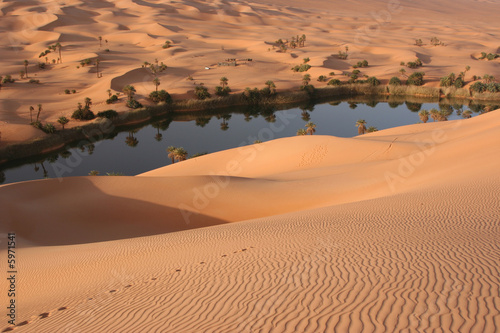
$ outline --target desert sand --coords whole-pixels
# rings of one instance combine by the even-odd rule
[[[326,136],[306,136],[281,139],[202,156],[132,177],[81,177],[24,182],[0,187],[1,233],[15,231],[18,243],[18,332],[391,332],[395,331],[496,332],[500,326],[499,296],[500,256],[500,179],[498,171],[500,151],[500,111],[494,111],[471,119],[404,126],[346,139]]]
[[[0,267],[6,272],[7,233],[16,232],[16,327],[7,325],[7,279],[0,279],[0,331],[35,332],[498,332],[500,327],[500,113],[499,109],[470,119],[405,126],[349,138],[311,135],[281,139],[210,154],[131,177],[77,177],[25,182],[0,186]],[[25,58],[30,61],[29,78],[41,79],[39,86],[23,80],[3,85],[0,92],[0,144],[29,140],[40,133],[29,125],[29,105],[44,104],[40,119],[45,123],[67,115],[86,97],[92,98],[94,111],[110,108],[104,104],[108,89],[118,93],[127,83],[136,86],[138,99],[146,105],[154,76],[140,64],[157,59],[169,67],[159,75],[161,86],[178,98],[192,97],[193,83],[203,83],[212,90],[224,75],[235,92],[273,80],[280,90],[299,87],[302,75],[289,69],[309,56],[312,78],[334,72],[336,77],[364,58],[371,64],[361,72],[385,80],[398,75],[399,63],[421,58],[429,85],[437,85],[438,77],[472,66],[467,75],[498,74],[499,61],[477,60],[479,52],[498,52],[499,31],[496,22],[500,1],[415,1],[411,2],[359,1],[335,2],[318,0],[304,2],[279,0],[239,1],[63,1],[0,1],[0,41],[2,75],[12,74],[17,80]],[[35,69],[39,53],[55,42],[61,42],[63,62],[42,70]],[[271,49],[274,40],[305,33],[307,46],[281,53]],[[102,77],[98,79],[93,66],[76,69],[81,59],[100,56]],[[235,68],[213,66],[225,58],[254,59]],[[346,61],[335,57],[348,44],[350,56]],[[434,35],[445,43],[444,47],[428,45]],[[419,37],[427,44],[421,47],[413,45]],[[123,99],[112,108],[125,110]],[[64,89],[75,89],[77,94],[64,95]],[[170,48],[162,49],[165,40],[173,41]]]
[[[499,53],[499,30],[495,20],[500,8],[499,1],[448,0],[436,2],[428,0],[412,1],[349,1],[337,2],[318,0],[304,2],[276,0],[251,2],[247,1],[133,1],[129,0],[105,1],[70,0],[64,1],[1,1],[0,6],[0,76],[12,75],[18,82],[4,84],[0,92],[0,130],[2,134],[0,146],[44,136],[43,132],[32,128],[29,107],[43,104],[40,121],[52,123],[60,129],[57,119],[62,116],[70,117],[77,105],[87,97],[92,99],[94,112],[109,109],[127,111],[123,94],[115,105],[105,105],[109,88],[113,94],[121,91],[125,85],[133,85],[137,91],[137,99],[145,105],[152,104],[147,95],[155,89],[152,71],[142,67],[144,62],[154,63],[156,59],[169,67],[158,75],[161,82],[159,88],[167,90],[175,98],[193,98],[194,84],[203,83],[212,94],[221,77],[226,76],[234,93],[239,93],[247,87],[263,87],[267,80],[274,81],[278,90],[298,89],[303,73],[294,73],[289,68],[302,63],[303,58],[310,58],[312,83],[317,87],[326,86],[325,82],[315,81],[320,75],[347,80],[343,74],[352,71],[352,65],[365,58],[371,66],[361,69],[361,75],[376,76],[385,85],[392,76],[399,76],[400,63],[421,59],[423,67],[416,69],[406,68],[408,74],[417,71],[425,71],[426,85],[437,86],[439,78],[452,72],[458,74],[468,66],[472,67],[466,75],[468,86],[473,75],[499,75],[500,58],[492,61],[478,60],[481,52]],[[282,53],[273,48],[274,41],[306,34],[305,46]],[[55,51],[46,55],[49,63],[46,69],[38,69],[38,62],[45,62],[45,56],[38,56],[54,43],[60,43],[62,63],[58,63],[59,53]],[[234,59],[253,59],[236,67],[216,66],[220,61]],[[78,68],[82,59],[100,59],[98,79],[94,64]],[[24,60],[28,60],[28,78],[20,79],[19,71],[25,70]],[[338,51],[344,51],[349,46],[348,60],[338,59]],[[445,45],[432,47],[429,40],[435,36]],[[71,121],[66,127],[80,126],[81,122]],[[161,48],[168,39],[171,43],[171,48]],[[415,45],[415,39],[422,39],[424,46]],[[75,94],[65,94],[65,89],[76,90]],[[30,79],[40,80],[40,84],[28,83]]]

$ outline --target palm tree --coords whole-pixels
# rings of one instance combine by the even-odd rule
[[[175,152],[177,148],[173,146],[169,146],[167,149],[169,159],[170,157],[172,161],[172,164],[176,163],[175,162]]]
[[[128,100],[130,101],[132,100],[135,93],[136,92],[135,88],[131,85],[127,85],[123,88],[123,92],[128,96]]]
[[[28,68],[29,62],[28,60],[24,60],[25,73],[26,77],[27,79],[28,77]]]
[[[399,72],[404,78],[406,75],[406,70],[403,68],[402,67],[399,71]]]
[[[175,159],[177,159],[179,161],[183,161],[187,159],[188,153],[184,148],[180,147],[175,149]]]
[[[316,124],[312,123],[313,122],[309,122],[304,126],[308,129],[306,130],[307,134],[313,135],[316,131]]]
[[[472,112],[471,110],[467,110],[462,113],[462,116],[464,119],[468,119],[472,117]]]
[[[85,103],[85,109],[90,109],[90,107],[92,104],[92,102],[90,98],[88,97],[86,97],[84,101]]]
[[[431,109],[429,113],[431,118],[432,118],[434,122],[435,122],[435,121],[440,119],[440,114],[438,110],[434,108],[432,109]]]
[[[97,78],[101,77],[99,75],[99,68],[100,60],[98,57],[95,62],[96,68],[96,72]]]
[[[42,104],[38,104],[38,111],[36,121],[37,123],[39,120],[39,116],[42,110]]]
[[[100,47],[102,47],[102,36],[99,36],[98,38],[100,43]]]
[[[305,74],[302,79],[303,83],[303,85],[307,86],[311,80],[311,78],[310,74]]]
[[[310,114],[306,111],[304,110],[301,115],[302,120],[303,120],[307,122],[310,120]]]
[[[366,130],[366,121],[364,119],[360,119],[356,122],[355,126],[358,127],[358,134],[360,135],[365,134]]]
[[[62,64],[62,46],[58,41],[55,45],[55,46],[58,50],[59,54],[59,59]]]
[[[424,110],[421,110],[418,114],[420,118],[420,120],[424,123],[426,123],[428,121],[429,117],[429,112],[427,110],[423,109]]]
[[[265,86],[266,84],[267,86],[268,87],[271,94],[275,94],[276,92],[276,87],[275,83],[271,80],[269,80],[265,82]]]
[[[128,146],[132,147],[136,147],[138,144],[139,143],[137,138],[134,137],[134,133],[136,133],[136,130],[132,130],[134,131],[130,131],[128,136],[127,136],[125,141]]]
[[[33,121],[32,116],[33,110],[34,112],[34,107],[32,106],[30,106],[30,118],[31,122],[30,120],[31,124]]]
[[[225,77],[221,77],[220,80],[220,84],[222,87],[222,88],[226,87],[228,83],[228,79]]]
[[[219,117],[217,118],[221,118],[223,120],[221,124],[220,125],[221,130],[225,131],[229,129],[229,126],[227,122],[230,118],[231,120],[232,115],[228,114],[226,114]]]
[[[153,80],[154,86],[155,84],[156,92],[158,92],[158,87],[160,84],[160,79],[157,77],[156,76]]]
[[[108,89],[107,91],[109,99],[110,97],[111,99],[112,93],[111,89]]]
[[[70,121],[65,117],[63,116],[59,118],[58,121],[62,126],[62,130],[64,130],[65,123],[66,124]]]
[[[463,73],[462,78],[465,83],[465,74],[471,69],[470,66],[467,65],[465,68],[465,71]]]
[[[305,136],[307,133],[308,132],[304,129],[300,129],[298,130],[297,131],[297,136]]]

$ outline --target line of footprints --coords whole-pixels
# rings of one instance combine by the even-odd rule
[[[2,333],[5,332],[9,332],[15,330],[16,328],[24,326],[29,324],[31,321],[26,320],[14,326],[12,326],[8,327],[1,331]],[[38,315],[39,319],[43,319],[48,318],[51,314],[51,312],[45,312]],[[236,251],[232,253],[234,254],[242,252],[249,250],[246,248]],[[66,307],[61,307],[56,310],[59,311],[63,311],[69,309]],[[109,291],[110,294],[117,292],[117,291],[118,290],[114,289]],[[129,288],[133,286],[129,284],[129,285],[124,286],[124,288]],[[154,277],[150,279],[153,281],[158,280],[156,279],[158,278]],[[222,258],[227,257],[227,256],[228,255],[225,254],[221,255]],[[181,272],[182,270],[180,269],[176,269],[175,272]],[[202,265],[206,263],[203,261],[198,264]],[[249,249],[253,249],[255,247],[251,246],[250,245]],[[93,298],[89,298],[88,300],[93,300]]]

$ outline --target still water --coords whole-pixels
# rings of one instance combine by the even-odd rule
[[[358,134],[355,124],[358,119],[364,119],[368,126],[373,126],[380,130],[388,128],[421,122],[417,113],[420,108],[428,110],[441,107],[434,103],[415,104],[411,103],[396,104],[380,103],[359,103],[337,102],[277,111],[270,110],[234,113],[195,115],[190,117],[159,119],[150,124],[116,133],[111,138],[78,147],[69,148],[41,159],[29,159],[0,169],[0,183],[4,184],[37,179],[88,175],[94,169],[102,175],[109,173],[119,173],[125,175],[134,175],[167,165],[171,163],[166,151],[168,146],[182,147],[186,149],[190,156],[200,153],[210,153],[253,143],[255,140],[266,141],[273,139],[294,136],[299,128],[304,128],[308,120],[316,124],[316,135],[331,135],[341,137],[352,137]],[[455,105],[447,107],[454,112],[447,119],[461,119],[460,113],[464,107]],[[476,109],[473,116],[478,114]]]

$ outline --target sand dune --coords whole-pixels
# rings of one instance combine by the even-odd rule
[[[5,319],[7,295],[1,292],[0,331],[40,332],[497,332],[500,328],[500,173],[500,110],[466,120],[411,125],[350,138],[310,136],[281,139],[210,154],[131,177],[79,177],[26,182],[0,186],[0,259],[5,264],[6,234],[15,231],[17,239],[17,326],[9,328]],[[421,58],[429,85],[435,86],[441,76],[472,66],[468,75],[498,74],[500,60],[478,60],[480,52],[498,52],[499,33],[494,24],[500,5],[498,0],[482,1],[460,0],[401,2],[401,6],[389,7],[387,1],[273,1],[122,0],[110,1],[68,0],[62,3],[45,0],[0,1],[0,42],[2,73],[18,78],[25,59],[29,60],[29,77],[42,80],[39,86],[25,80],[3,85],[0,92],[0,145],[29,140],[40,134],[29,124],[29,105],[44,104],[41,121],[54,123],[59,116],[67,116],[86,97],[93,98],[95,111],[111,108],[103,103],[109,89],[118,93],[126,83],[135,85],[141,103],[154,88],[151,75],[142,65],[157,59],[169,68],[160,74],[161,86],[176,98],[192,96],[193,83],[203,83],[212,90],[225,75],[234,93],[273,80],[280,89],[297,88],[303,75],[289,70],[309,56],[312,78],[334,72],[337,79],[360,60],[367,59],[371,65],[361,73],[387,80],[398,73],[401,63]],[[56,41],[63,45],[62,62],[38,70],[39,54]],[[306,46],[281,54],[271,48],[274,40],[306,33]],[[233,68],[214,66],[225,58],[253,58],[252,62]],[[103,77],[97,78],[94,66],[78,67],[82,59],[100,57]],[[434,35],[445,43],[444,47],[428,45]],[[348,61],[335,56],[349,45]],[[413,46],[416,38],[423,38],[425,46]],[[7,279],[0,279],[1,290],[7,290]],[[112,108],[124,111],[123,99]],[[170,49],[161,48],[167,39],[173,42]],[[50,53],[47,61],[57,60],[58,53]],[[65,94],[64,89],[76,89],[76,94]]]
[[[472,119],[405,126],[347,139],[323,136],[294,137],[233,149],[174,164],[134,177],[83,177],[18,183],[0,187],[1,234],[15,230],[18,238],[19,280],[22,291],[18,299],[18,332],[140,332],[306,332],[361,331],[378,332],[407,331],[496,332],[499,326],[500,226],[500,178],[498,174],[500,111],[494,111]],[[206,197],[195,204],[196,193]]]
[[[135,84],[139,101],[147,104],[147,97],[154,88],[150,75],[142,75],[141,66],[145,61],[152,62],[157,59],[170,67],[160,74],[161,86],[177,98],[193,98],[193,83],[203,83],[213,91],[221,76],[226,76],[233,91],[237,93],[248,87],[262,87],[267,80],[275,80],[278,89],[296,89],[301,83],[301,74],[293,73],[290,68],[302,62],[302,58],[309,57],[313,68],[309,71],[316,86],[327,85],[314,80],[319,76],[334,72],[336,78],[347,79],[342,74],[351,70],[353,64],[365,59],[372,65],[362,70],[362,75],[377,76],[384,84],[393,76],[399,76],[400,62],[414,61],[416,57],[422,58],[428,86],[436,86],[439,78],[451,72],[460,73],[468,64],[471,68],[467,76],[490,74],[498,77],[500,60],[486,61],[476,59],[481,52],[498,52],[498,31],[488,18],[500,8],[498,1],[441,1],[437,3],[425,0],[415,2],[345,1],[340,4],[319,0],[304,2],[274,1],[175,1],[67,1],[63,4],[43,0],[1,2],[0,42],[2,75],[10,74],[19,80],[19,71],[24,70],[23,59],[29,60],[29,77],[40,80],[40,85],[26,83],[27,79],[3,86],[0,95],[0,130],[3,134],[0,145],[20,141],[29,134],[29,105],[44,104],[41,121],[55,123],[59,116],[70,116],[78,103],[89,97],[93,100],[95,112],[112,107],[120,111],[126,110],[123,100],[110,107],[103,103],[108,97],[107,89],[120,93],[125,84]],[[37,56],[49,46],[61,42],[63,62],[39,70],[37,64],[46,60]],[[271,46],[279,38],[287,39],[304,33],[307,37],[306,46],[280,53]],[[253,58],[253,62],[233,68],[217,67],[217,63],[228,58]],[[101,58],[102,77],[98,79],[93,66],[76,69],[82,59]],[[349,59],[337,60],[337,53],[349,45]],[[435,47],[428,42],[433,35],[446,44]],[[8,130],[11,124],[18,124],[24,132]],[[171,50],[161,48],[167,39],[173,42]],[[56,52],[47,55],[49,63],[59,57]],[[420,37],[426,45],[418,47],[413,44]],[[64,89],[77,90],[76,94],[64,95]],[[67,127],[79,126],[79,122],[73,121]],[[212,70],[206,71],[204,66],[213,66]],[[185,81],[190,74],[195,80]],[[15,106],[5,101],[18,101]]]

